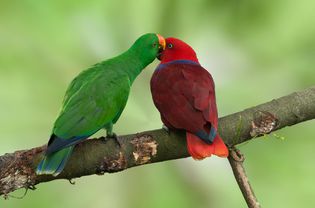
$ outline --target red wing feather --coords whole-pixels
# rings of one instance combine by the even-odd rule
[[[186,130],[187,148],[192,157],[199,160],[214,154],[221,157],[228,157],[228,150],[223,141],[217,133],[212,144],[208,144],[201,140],[196,134],[198,131],[203,130],[209,133],[211,126],[217,129],[217,119],[218,121],[217,110],[215,100],[214,82],[210,74],[198,64],[191,64],[169,63],[158,67],[151,80],[151,90],[154,103],[160,112],[163,123],[170,128],[182,129]]]
[[[183,64],[176,63],[172,64],[167,64],[158,70],[156,70],[151,80],[151,89],[154,102],[161,113],[162,117],[174,128],[184,129],[194,133],[205,128],[208,122],[215,124],[217,118],[212,116],[217,115],[215,102],[214,87],[213,81],[211,75],[203,68],[199,65],[195,64]]]

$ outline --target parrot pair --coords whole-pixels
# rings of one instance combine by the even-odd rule
[[[35,170],[38,175],[46,174],[56,176],[61,173],[69,159],[75,145],[86,139],[101,129],[105,129],[108,137],[117,138],[113,130],[113,126],[119,118],[127,102],[131,85],[144,68],[152,62],[156,57],[161,60],[161,64],[157,67],[151,80],[151,89],[154,102],[160,112],[163,123],[169,128],[181,129],[186,130],[187,143],[188,151],[194,159],[202,159],[213,154],[223,157],[228,155],[227,149],[217,132],[217,112],[214,91],[214,85],[211,75],[201,67],[192,48],[180,40],[173,38],[164,39],[161,35],[149,33],[138,38],[132,46],[125,52],[111,59],[101,62],[82,72],[70,83],[64,98],[61,111],[54,124],[44,157]]]

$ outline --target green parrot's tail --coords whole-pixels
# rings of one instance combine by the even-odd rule
[[[47,174],[50,175],[56,176],[61,173],[61,172],[64,168],[73,150],[74,146],[70,146],[70,147],[65,148],[58,151],[45,156],[39,164],[36,170],[36,174],[39,175]]]

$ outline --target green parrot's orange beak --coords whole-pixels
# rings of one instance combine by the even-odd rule
[[[158,34],[157,35],[159,42],[159,46],[161,50],[165,50],[166,44],[165,38],[162,36]]]
[[[161,55],[163,50],[165,50],[166,44],[165,38],[162,36],[158,34],[157,35],[159,42],[159,51],[157,55],[157,59],[161,60]]]

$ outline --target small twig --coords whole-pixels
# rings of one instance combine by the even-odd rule
[[[68,179],[68,180],[71,185],[75,185],[75,181],[72,179]]]
[[[30,188],[25,188],[25,191],[23,195],[21,196],[16,196],[9,194],[5,195],[4,198],[6,200],[10,199],[8,198],[22,199],[25,197],[29,189]]]
[[[232,168],[235,178],[239,186],[245,200],[249,208],[259,208],[261,207],[258,201],[250,184],[243,165],[244,159],[245,159],[242,153],[237,149],[233,147],[234,148],[230,149],[230,153],[228,159]]]

